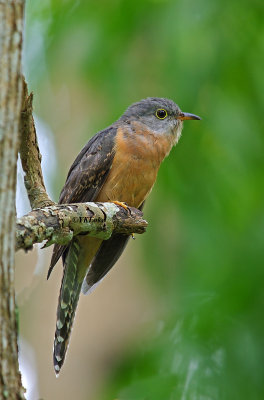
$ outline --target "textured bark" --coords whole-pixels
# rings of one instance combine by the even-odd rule
[[[21,383],[21,378],[18,367],[17,326],[15,308],[14,277],[15,226],[15,201],[16,179],[16,166],[19,141],[19,122],[21,110],[22,98],[21,57],[24,4],[22,1],[0,1],[0,171],[1,175],[0,184],[0,399],[24,399],[24,390]]]
[[[46,247],[55,243],[63,245],[68,244],[75,234],[85,233],[91,236],[103,239],[108,239],[113,232],[126,234],[139,233],[144,233],[148,223],[142,219],[142,212],[130,206],[126,211],[122,206],[111,203],[77,203],[79,204],[61,205],[55,205],[41,209],[35,209],[25,216],[17,220],[16,243],[16,248],[31,249],[34,243],[39,243],[47,239]]]
[[[20,156],[23,169],[25,173],[24,180],[32,210],[33,208],[44,207],[54,204],[47,195],[42,173],[41,164],[41,155],[39,150],[36,132],[34,121],[32,113],[33,94],[28,95],[27,83],[23,79],[22,113],[21,111],[20,130],[21,139],[20,148]]]

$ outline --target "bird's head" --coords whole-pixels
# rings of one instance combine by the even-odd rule
[[[160,98],[150,97],[152,98],[147,98],[131,105],[120,118],[120,120],[129,123],[137,121],[145,125],[145,126],[156,134],[167,134],[176,136],[178,140],[180,136],[184,120],[200,120],[201,118],[196,115],[182,112],[178,105],[171,100],[164,98]]]

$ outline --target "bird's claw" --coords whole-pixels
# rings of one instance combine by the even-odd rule
[[[126,211],[129,211],[129,208],[125,202],[116,201],[112,201],[112,203],[113,203],[124,208]]]

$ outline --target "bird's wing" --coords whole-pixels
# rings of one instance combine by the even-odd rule
[[[99,283],[114,265],[119,258],[123,252],[129,240],[130,236],[122,234],[113,234],[110,239],[103,241],[100,247],[89,268],[86,276],[83,282],[82,287],[82,293],[87,294],[92,290],[93,290],[96,284]]]
[[[65,204],[91,201],[95,200],[105,181],[111,168],[115,152],[115,146],[116,126],[111,126],[93,136],[84,147],[75,160],[70,169],[64,186],[61,192],[59,200],[59,204]],[[55,265],[61,256],[63,256],[63,262],[65,260],[69,246],[63,246],[55,244],[48,273],[48,278]]]
[[[119,234],[113,234],[108,240],[104,240],[101,245],[89,268],[86,276],[83,282],[82,287],[82,293],[87,294],[95,288],[95,287],[104,277],[114,265],[117,261],[123,252],[127,244],[130,237],[129,235]],[[138,209],[142,210],[145,202],[144,201]]]

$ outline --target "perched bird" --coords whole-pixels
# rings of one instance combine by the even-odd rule
[[[160,164],[180,138],[184,120],[200,120],[198,116],[182,112],[176,103],[165,98],[148,98],[131,105],[117,121],[91,138],[76,158],[70,169],[59,199],[59,204],[95,201],[99,202],[114,201],[124,202],[131,206],[141,209],[155,182]],[[77,235],[68,246],[55,245],[48,274],[48,277],[61,255],[63,262],[63,276],[58,303],[53,359],[55,372],[59,373],[65,358],[72,326],[81,289],[86,294],[106,275],[116,262],[122,253],[129,239],[128,235],[113,234],[111,238],[104,241],[84,235]]]

